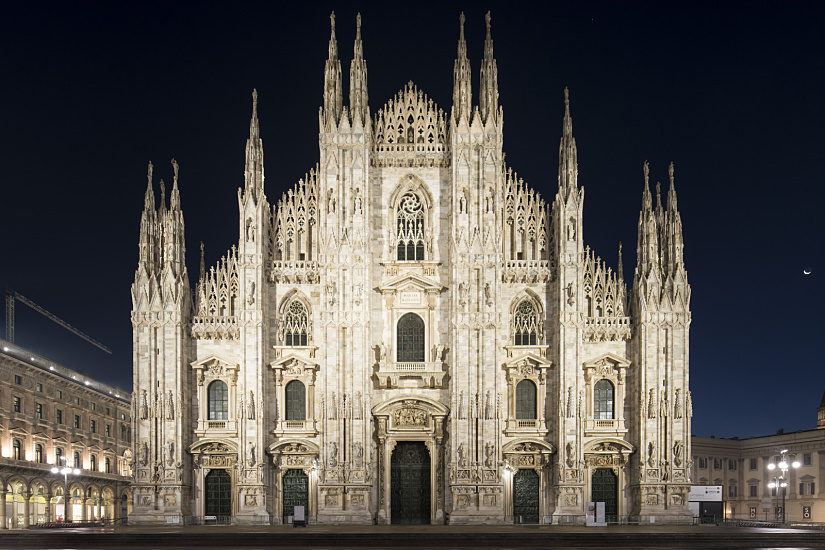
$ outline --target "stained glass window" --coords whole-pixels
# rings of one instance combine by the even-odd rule
[[[514,321],[514,345],[537,345],[538,323],[538,314],[535,306],[530,300],[525,299],[516,306]]]
[[[286,407],[285,415],[287,420],[306,420],[305,393],[305,387],[303,383],[294,379],[288,383],[285,389],[286,395],[286,399],[285,403]]]
[[[408,191],[399,202],[397,212],[397,260],[402,261],[417,261],[424,260],[424,212],[422,202],[416,194]]]
[[[521,380],[516,387],[516,419],[536,419],[536,403],[537,393],[535,384],[529,380]]]
[[[594,389],[594,419],[614,419],[614,386],[609,380],[603,379],[597,382]]]
[[[208,388],[208,420],[228,420],[228,392],[226,384],[222,381],[218,380],[211,383]]]
[[[308,316],[306,307],[298,300],[293,300],[289,305],[283,318],[283,322],[285,327],[284,332],[285,346],[306,346],[308,338]]]
[[[413,313],[407,313],[398,321],[397,330],[397,362],[424,362],[425,358],[425,344],[424,331],[425,327],[424,322],[419,316]]]

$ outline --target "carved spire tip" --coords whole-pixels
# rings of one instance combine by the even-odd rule
[[[491,36],[491,13],[488,9],[488,11],[485,16],[486,26],[487,36],[488,40]]]

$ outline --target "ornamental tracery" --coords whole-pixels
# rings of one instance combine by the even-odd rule
[[[423,204],[419,196],[411,191],[404,194],[398,202],[396,213],[396,248],[398,261],[420,261],[425,259],[425,246],[424,241],[425,219]]]

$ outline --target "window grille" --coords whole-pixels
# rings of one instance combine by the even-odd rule
[[[535,306],[530,300],[524,299],[516,308],[514,320],[514,345],[537,345],[538,321],[538,314]]]
[[[424,214],[423,205],[419,197],[411,192],[407,192],[399,201],[397,212],[397,232],[396,236],[397,246],[397,261],[419,261],[424,260]]]

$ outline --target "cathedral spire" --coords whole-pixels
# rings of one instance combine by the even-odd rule
[[[652,205],[652,198],[649,185],[649,165],[646,160],[643,167],[644,173],[644,185],[642,207],[639,215],[637,249],[637,278],[647,278],[654,269],[658,273],[659,261],[659,231],[656,214]],[[634,287],[638,287],[638,280],[634,283]]]
[[[578,189],[577,180],[577,151],[575,139],[572,130],[572,119],[570,114],[569,97],[569,92],[566,87],[564,91],[565,101],[565,113],[563,121],[563,133],[560,144],[559,153],[559,171],[558,175],[559,183],[559,191],[565,200]]]
[[[467,51],[464,33],[464,27],[465,17],[463,11],[460,16],[460,34],[458,44],[457,56],[454,66],[453,114],[453,119],[457,124],[462,118],[469,122],[471,107],[471,70],[470,63],[467,57]]]
[[[180,198],[178,186],[178,174],[179,166],[174,157],[171,161],[173,168],[174,175],[173,178],[173,186],[172,191],[170,197],[170,210],[176,211],[180,209]]]
[[[356,36],[354,46],[354,55],[350,69],[350,93],[349,102],[351,115],[353,120],[353,125],[357,119],[363,125],[367,124],[368,108],[367,75],[367,70],[366,63],[363,56],[363,46],[361,38],[361,14],[358,12],[356,20]]]
[[[264,175],[263,166],[263,147],[260,132],[257,111],[257,101],[258,95],[256,89],[253,89],[252,96],[252,113],[250,123],[250,134],[246,144],[245,173],[245,191],[251,193],[254,200],[258,200],[259,196],[263,194]]]
[[[486,21],[486,35],[484,53],[484,59],[480,71],[480,85],[479,102],[481,114],[485,123],[492,117],[495,119],[498,109],[498,97],[497,68],[495,59],[493,55],[493,42],[491,36],[491,13],[488,11],[485,17]]]
[[[671,162],[669,166],[669,173],[670,185],[667,198],[667,271],[672,274],[684,268],[683,259],[683,235],[681,218],[678,211],[677,198],[675,187],[674,164]]]
[[[199,281],[202,282],[205,277],[205,265],[204,244],[202,240],[200,243],[200,252]]]
[[[620,283],[623,283],[623,267],[622,248],[622,244],[620,240],[618,250],[618,264],[617,268],[618,274],[618,279]]]
[[[329,44],[328,58],[325,67],[324,115],[323,121],[326,126],[332,123],[337,124],[339,120],[342,109],[342,84],[341,65],[338,56],[337,42],[335,32],[335,15],[333,11],[330,16],[331,26],[331,34]]]

